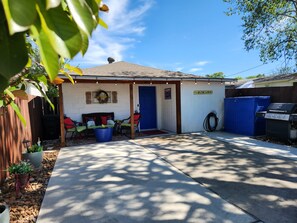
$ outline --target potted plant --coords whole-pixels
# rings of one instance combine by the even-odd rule
[[[106,125],[103,125],[99,126],[95,128],[94,129],[96,140],[98,142],[107,142],[112,140],[113,128],[114,127],[104,126]]]
[[[37,169],[41,167],[41,165],[43,157],[43,146],[40,145],[40,141],[38,141],[38,143],[31,146],[32,147],[27,147],[26,152],[27,153],[23,153],[22,156],[23,160],[29,160],[33,167]]]
[[[30,162],[26,161],[19,161],[21,162],[11,164],[8,169],[10,175],[14,175],[15,177],[15,186],[17,197],[18,197],[20,190],[25,188],[28,184],[30,178],[30,174],[33,170],[33,169]]]
[[[0,207],[0,222],[3,223],[9,223],[10,221],[9,207],[7,205],[1,204]]]

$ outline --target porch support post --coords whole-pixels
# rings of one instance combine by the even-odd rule
[[[130,101],[130,118],[131,130],[130,128],[131,132],[131,139],[135,139],[134,121],[134,98],[133,89],[133,85],[131,82],[129,85]]]
[[[176,130],[177,134],[181,134],[182,133],[181,122],[181,84],[180,82],[176,82],[175,84],[176,90]]]
[[[61,140],[60,138],[61,142],[61,146],[65,146],[65,138],[64,121],[64,110],[63,99],[63,95],[62,84],[58,85],[59,87],[59,106],[60,122],[60,126]]]

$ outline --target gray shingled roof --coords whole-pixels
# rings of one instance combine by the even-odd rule
[[[121,61],[119,62],[115,62],[110,64],[99,66],[93,68],[89,68],[83,69],[82,68],[84,75],[89,76],[115,77],[128,78],[203,78],[203,77],[191,74],[186,74],[181,72],[175,71],[170,71],[153,68],[125,62]]]
[[[267,82],[281,80],[285,80],[289,81],[294,80],[296,79],[297,81],[297,73],[292,73],[294,74],[285,74],[277,75],[261,78],[254,80],[254,82],[259,83],[263,82]]]

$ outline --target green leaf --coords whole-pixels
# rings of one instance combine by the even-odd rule
[[[61,4],[61,0],[46,0],[46,9],[54,8],[59,6]]]
[[[46,11],[43,5],[39,5],[39,9],[37,10],[39,14],[41,21],[41,26],[50,42],[50,43],[57,53],[63,57],[69,58],[73,58],[81,50],[82,44],[82,38],[79,30],[74,21],[70,19],[62,8],[62,6],[57,7]]]
[[[46,94],[42,89],[40,85],[39,86],[36,82],[32,82],[32,83],[40,92],[46,101],[49,103],[53,110],[55,109],[55,108],[51,101]]]
[[[89,36],[90,36],[93,30],[96,26],[96,19],[93,18],[93,15],[92,10],[86,2],[85,0],[66,0],[67,3],[70,11],[72,15],[74,20],[78,26],[82,30]]]
[[[0,100],[0,108],[4,106],[4,101],[2,100]]]
[[[47,84],[47,80],[46,76],[42,75],[41,77],[40,75],[37,79],[38,81],[44,83],[46,86]]]
[[[48,43],[47,35],[41,27],[39,22],[36,22],[36,24],[32,26],[30,30],[31,30],[33,36],[36,40],[36,42],[39,47],[40,51],[41,61],[43,64],[48,74],[51,81],[55,79],[55,78],[58,74],[59,68],[58,59],[58,55],[53,48],[49,42]]]
[[[8,86],[8,80],[13,76],[21,71],[26,66],[28,59],[28,55],[26,46],[25,42],[25,38],[23,33],[17,33],[11,36],[9,35],[8,31],[7,26],[0,22],[0,72],[1,70],[0,77],[0,93]]]
[[[2,91],[9,86],[9,78],[8,80],[4,74],[3,76],[0,72],[0,92],[4,92]]]
[[[16,105],[18,104],[16,104],[12,101],[10,104],[10,105],[13,109],[22,123],[23,123],[24,126],[26,126],[26,121],[24,117],[21,113],[19,107]]]
[[[99,1],[91,0],[86,0],[87,5],[90,7],[93,13],[93,16],[94,14],[97,18],[98,17],[99,7],[101,1],[97,2]]]
[[[74,72],[75,73],[80,75],[81,77],[83,75],[82,70],[80,68],[73,66],[72,66],[69,64],[65,64],[64,67],[70,71]]]
[[[81,30],[82,43],[81,52],[83,56],[87,51],[89,44],[89,39],[87,35],[83,32]]]
[[[99,25],[100,25],[105,28],[108,29],[108,26],[100,17],[98,21]]]
[[[2,0],[3,5],[7,19],[9,27],[10,34],[13,34],[18,32],[22,32],[28,29],[31,24],[33,24],[33,23],[36,18],[37,12],[36,14],[35,0]]]
[[[6,89],[4,91],[5,95],[6,94],[13,100],[15,100],[15,96],[14,95],[11,91],[12,90]]]
[[[73,85],[74,83],[74,81],[71,75],[65,71],[64,70],[60,70],[60,72],[66,76],[70,81]]]

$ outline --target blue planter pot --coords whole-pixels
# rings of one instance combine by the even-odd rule
[[[94,130],[97,143],[98,142],[107,142],[112,140],[113,128],[97,128],[95,129]]]

